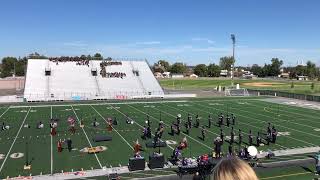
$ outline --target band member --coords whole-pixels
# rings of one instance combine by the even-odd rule
[[[189,126],[188,122],[185,122],[185,126],[186,134],[190,135],[189,134]]]
[[[62,140],[60,139],[57,144],[58,152],[62,152]]]
[[[99,124],[96,119],[95,117],[93,124],[92,122],[93,127],[98,127],[99,125]]]
[[[272,140],[272,133],[268,132],[267,135],[266,139],[267,143],[268,146]]]
[[[220,137],[217,137],[214,142],[215,148],[214,147],[215,152],[215,156],[216,158],[220,158],[221,156],[221,147],[223,143]]]
[[[220,129],[220,138],[222,142],[223,145],[224,139],[224,134],[222,129]]]
[[[235,120],[236,118],[234,114],[231,114],[232,118],[232,125],[235,125]]]
[[[272,123],[268,122],[267,133],[268,135],[268,133],[272,134],[272,131],[271,124]]]
[[[68,122],[70,126],[69,131],[73,134],[75,134],[75,119],[72,117],[68,117]]]
[[[201,131],[202,139],[204,142],[205,138],[205,131],[206,131],[204,126],[202,126]]]
[[[231,143],[228,147],[228,152],[231,157],[233,154],[233,148]]]
[[[235,134],[233,126],[231,130],[231,131],[230,135],[231,134],[230,138],[230,142],[231,144],[234,143],[234,138]]]
[[[83,128],[84,127],[84,123],[82,118],[80,121],[80,127]]]
[[[171,131],[171,135],[174,136],[175,132],[175,129],[174,131],[175,127],[173,126],[176,126],[172,123],[170,127]]]
[[[160,120],[159,126],[157,131],[158,131],[159,138],[163,138],[162,137],[164,130],[164,123],[161,121]]]
[[[158,132],[156,132],[154,137],[153,144],[153,148],[156,148],[159,140],[159,136]]]
[[[200,118],[197,114],[196,116],[196,121],[194,125],[197,129],[200,125]]]
[[[50,134],[53,136],[57,135],[56,134],[57,122],[53,121],[50,123]]]
[[[186,137],[184,137],[179,144],[178,149],[182,150],[188,147],[187,141]]]
[[[228,114],[226,120],[227,127],[229,127],[230,123],[230,118]]]
[[[180,125],[177,125],[176,127],[176,131],[177,135],[180,135],[180,130],[181,132],[180,127]]]
[[[147,128],[147,136],[145,137],[150,138],[151,138],[151,133],[152,135],[151,131],[151,127],[149,125]]]
[[[68,150],[70,153],[72,149],[72,141],[69,137],[67,140],[67,144]]]
[[[242,141],[243,135],[241,129],[239,129],[239,135],[238,133],[239,139],[239,143],[238,143],[240,147],[242,143]]]
[[[134,153],[140,153],[138,152],[142,151],[142,147],[139,142],[137,138],[136,142],[134,142]]]
[[[151,126],[150,122],[150,118],[148,114],[147,117],[147,121],[146,119],[147,125],[147,126]]]
[[[276,143],[276,140],[278,132],[277,131],[275,127],[273,125],[272,130],[272,142],[275,143]]]
[[[208,128],[211,128],[212,118],[210,114],[208,116]]]
[[[253,141],[253,137],[252,132],[250,129],[248,136],[249,146],[251,146]]]
[[[261,139],[259,131],[256,138],[256,143],[257,147],[259,147],[261,143]]]
[[[37,129],[42,129],[44,126],[44,124],[40,121],[37,125]]]
[[[146,139],[147,137],[147,132],[148,134],[146,126],[143,126],[143,132],[142,139]]]
[[[180,125],[181,123],[181,114],[178,114],[176,120],[177,125]]]
[[[188,119],[187,120],[189,128],[192,128],[192,117],[188,112]]]
[[[112,119],[111,118],[107,118],[107,127],[108,131],[112,131],[113,127],[112,126]]]

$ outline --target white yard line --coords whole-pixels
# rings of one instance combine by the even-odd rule
[[[52,176],[53,173],[53,138],[50,132],[51,147],[51,159],[50,170]],[[50,119],[54,118],[53,117],[53,109],[51,105],[51,112]]]
[[[83,127],[80,128],[82,129],[84,134],[85,134],[87,140],[91,148],[93,147],[85,131]],[[100,167],[101,168],[103,168],[99,159],[97,156],[96,152],[95,154],[94,154],[97,160]],[[78,122],[80,125],[80,121],[72,105],[71,107],[73,111],[76,116]]]
[[[134,149],[126,139],[112,126],[112,129],[115,130],[115,131],[125,142],[133,151]],[[93,110],[105,121],[107,122],[103,116],[91,105],[90,105]]]
[[[205,144],[201,142],[186,134],[182,132],[183,134],[196,142],[202,145],[211,150],[212,150],[214,149]],[[177,117],[170,114],[166,113],[168,112],[162,111],[160,112],[163,112],[171,116],[175,117]],[[158,120],[158,119],[148,114],[149,116],[150,117],[154,119]],[[170,127],[168,124],[164,123],[167,127]],[[142,112],[142,111],[136,108],[135,107],[136,110]],[[154,107],[151,108],[156,109]],[[134,108],[133,105],[132,107]]]
[[[10,105],[0,116],[0,118],[10,109]]]
[[[31,106],[28,110],[26,115],[16,135],[13,142],[10,147],[8,153],[7,153],[5,158],[3,162],[2,163],[1,167],[0,168],[0,174],[8,157],[9,156],[14,144],[15,144],[16,141],[18,136],[19,135],[22,128],[24,124],[31,109]]]
[[[110,106],[115,110],[117,111],[127,118],[131,119],[132,121],[132,119],[119,110],[115,108],[111,105],[108,106]],[[143,128],[143,126],[142,126],[138,123],[135,121],[133,122],[141,128]],[[169,148],[173,150],[175,149],[169,145],[168,146]],[[154,136],[153,132],[152,135]]]

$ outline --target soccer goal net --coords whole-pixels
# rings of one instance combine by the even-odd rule
[[[248,89],[242,88],[237,89],[235,88],[229,88],[225,89],[225,96],[249,96],[249,94],[247,90]]]

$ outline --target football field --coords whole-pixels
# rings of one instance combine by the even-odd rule
[[[84,173],[89,170],[126,166],[129,158],[133,156],[133,144],[138,139],[144,150],[141,154],[145,157],[159,149],[146,148],[145,143],[150,141],[141,138],[143,128],[148,115],[151,121],[152,135],[158,126],[159,121],[163,121],[165,125],[165,131],[162,140],[167,142],[168,146],[160,149],[166,158],[170,157],[175,146],[186,136],[189,146],[181,153],[186,157],[195,157],[207,153],[212,154],[214,139],[220,135],[220,128],[216,126],[217,118],[221,112],[225,115],[233,113],[236,117],[236,122],[234,129],[237,137],[238,129],[242,129],[244,142],[247,143],[249,130],[256,136],[258,132],[265,133],[269,121],[278,131],[277,143],[258,147],[259,151],[271,150],[276,151],[294,149],[306,149],[320,146],[320,111],[317,110],[267,102],[260,98],[237,98],[185,99],[175,100],[129,101],[107,102],[82,104],[78,103],[30,104],[6,106],[0,106],[0,126],[5,123],[10,129],[0,131],[0,178],[23,176],[52,174],[74,172],[80,172]],[[191,128],[189,135],[184,132],[184,125],[180,135],[169,135],[171,124],[176,121],[177,114],[181,114],[183,124],[189,112],[193,116],[193,122],[196,115],[200,115],[200,126],[206,126],[206,136],[204,140],[200,138],[201,134],[200,128]],[[297,177],[303,175],[312,173],[295,169],[289,171],[273,172],[268,174],[258,171],[258,175],[263,179],[284,179],[282,177],[296,177],[284,175],[297,173]],[[72,141],[73,150],[69,152],[65,144],[62,152],[58,152],[57,144],[59,139],[66,141],[69,137]],[[49,123],[51,118],[58,119],[57,135],[51,137]],[[67,118],[73,116],[76,121],[76,134],[70,134]],[[99,142],[92,141],[96,135],[110,135],[113,141]],[[86,148],[101,146],[104,151],[94,154],[85,153]],[[113,126],[113,130],[109,132],[106,121],[107,118],[117,119],[118,124]],[[222,128],[226,136],[230,135],[231,127],[223,126]],[[213,116],[213,126],[208,128],[208,114]],[[282,159],[305,158],[309,156],[298,155],[294,156],[284,157]],[[27,160],[31,165],[31,170],[23,170]],[[97,127],[91,126],[95,118],[101,124]],[[41,121],[45,127],[37,130],[36,126]],[[223,146],[223,152],[227,152],[228,146],[226,142]],[[135,122],[131,124],[125,123],[127,119],[131,119]],[[239,149],[238,144],[234,144],[234,149]],[[80,127],[80,121],[84,123],[84,127]],[[309,169],[314,170],[313,163]]]

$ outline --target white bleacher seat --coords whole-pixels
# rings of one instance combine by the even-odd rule
[[[106,66],[106,72],[112,73],[115,72],[119,72],[126,73],[126,77],[120,78],[108,78],[100,76],[100,63],[103,61],[94,60],[90,61],[89,66],[85,65],[76,65],[76,62],[60,62],[57,64],[47,59],[29,59],[26,78],[24,97],[28,101],[39,101],[62,100],[79,100],[102,99],[123,99],[140,96],[145,97],[149,95],[158,95],[163,96],[163,91],[156,79],[154,77],[148,65],[145,61],[122,61],[122,65],[114,65]],[[45,76],[45,69],[51,69],[51,76]],[[92,76],[91,72],[92,68],[97,70],[97,76]],[[133,69],[139,72],[139,76],[137,76],[133,73]]]

